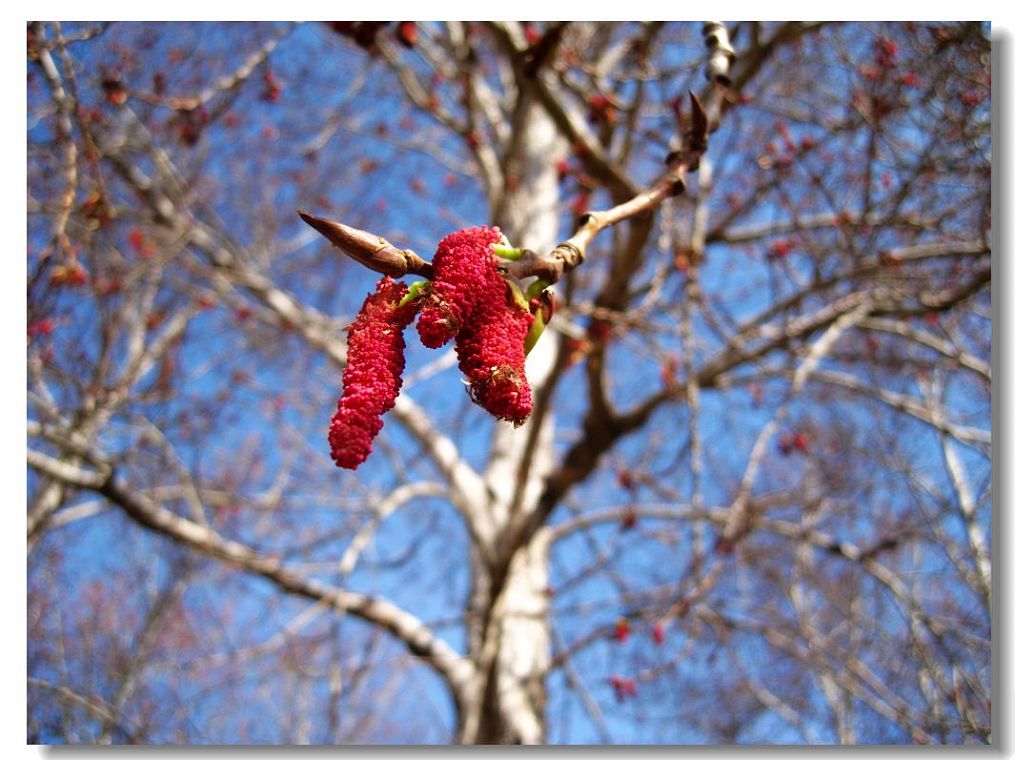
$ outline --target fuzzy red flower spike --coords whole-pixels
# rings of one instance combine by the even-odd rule
[[[339,467],[355,470],[371,453],[373,440],[384,425],[380,417],[393,407],[402,383],[402,374],[405,364],[405,342],[403,333],[418,311],[418,300],[399,305],[408,292],[408,286],[384,276],[378,283],[374,292],[366,298],[355,320],[349,329],[347,365],[343,373],[343,393],[330,425],[329,438],[332,458]]]
[[[447,343],[470,318],[478,303],[485,298],[490,289],[504,283],[499,274],[492,246],[502,240],[498,228],[474,227],[452,233],[440,241],[433,259],[434,276],[430,292],[424,302],[417,327],[422,344],[430,348],[437,348]]]

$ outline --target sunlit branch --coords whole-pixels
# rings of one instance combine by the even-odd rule
[[[125,736],[129,741],[136,739],[139,735],[137,729],[131,727],[125,717],[114,706],[97,696],[85,696],[66,686],[54,684],[48,681],[33,677],[28,677],[28,687],[50,691],[68,703],[83,709],[104,723],[113,726]]]
[[[57,479],[70,486],[91,489],[98,489],[108,480],[108,473],[98,472],[80,467],[69,462],[55,458],[33,449],[28,449],[26,455],[28,465],[39,472],[53,478]]]
[[[115,481],[110,468],[108,473],[83,470],[29,449],[28,465],[69,485],[95,491],[103,495],[138,523],[198,551],[265,578],[284,591],[316,601],[326,602],[336,610],[348,613],[380,626],[402,641],[412,653],[428,661],[444,676],[457,699],[465,696],[473,665],[456,652],[413,615],[386,600],[332,587],[314,579],[303,578],[286,567],[279,558],[265,556],[238,542],[224,538],[211,528],[182,517],[138,493],[127,490]]]
[[[701,308],[700,264],[704,254],[706,229],[709,216],[708,207],[712,186],[711,166],[708,158],[703,158],[699,175],[699,192],[695,202],[695,211],[690,244],[690,257],[685,288],[685,296],[680,305],[680,318],[678,330],[686,377],[686,397],[689,415],[688,436],[690,451],[690,481],[691,502],[694,508],[700,508],[703,502],[702,491],[703,456],[700,422],[701,410],[700,389],[697,373],[697,343],[694,326],[695,313]],[[700,566],[704,551],[704,537],[700,525],[694,524],[692,550],[696,565]]]
[[[64,145],[64,162],[63,169],[65,188],[59,203],[59,209],[53,227],[54,244],[65,250],[69,249],[66,228],[78,189],[78,152],[72,129],[71,115],[74,109],[74,104],[71,97],[66,90],[61,76],[47,46],[39,50],[37,59],[49,84],[52,98],[58,112],[58,130],[57,137]],[[59,24],[55,28],[58,36],[61,34]],[[41,28],[41,24],[36,23],[36,28]]]
[[[445,487],[438,483],[421,481],[405,484],[393,490],[374,508],[370,521],[354,535],[346,547],[337,565],[337,572],[343,578],[349,576],[355,568],[362,552],[368,545],[382,522],[396,510],[411,500],[427,496],[437,496],[446,493]]]
[[[862,304],[853,310],[844,313],[836,319],[819,339],[815,341],[800,361],[793,375],[790,389],[782,403],[757,437],[748,459],[737,494],[731,507],[728,521],[723,532],[723,538],[727,541],[735,541],[747,527],[749,511],[750,495],[760,470],[761,462],[768,449],[768,443],[786,416],[791,404],[801,392],[822,359],[826,357],[843,334],[857,324],[867,313],[870,307]]]
[[[281,29],[263,43],[260,47],[249,54],[235,70],[222,76],[195,96],[185,96],[172,98],[165,102],[168,107],[180,111],[194,111],[206,105],[219,95],[231,92],[242,85],[269,57],[280,42],[291,33],[300,22],[291,22],[283,25]],[[156,103],[163,103],[161,96],[150,96],[146,99]]]
[[[813,373],[814,381],[837,386],[876,400],[895,410],[916,418],[945,434],[985,454],[989,453],[992,438],[991,431],[957,424],[943,417],[912,396],[880,387],[872,387],[853,375],[835,370],[818,370]]]
[[[745,667],[740,656],[733,650],[731,655],[743,682],[758,701],[768,709],[780,717],[797,731],[806,743],[813,745],[820,744],[817,737],[811,729],[806,718],[801,713],[779,697],[751,675],[749,669]]]
[[[161,223],[186,235],[190,243],[203,252],[218,272],[228,281],[245,289],[298,333],[311,345],[321,350],[336,364],[345,365],[346,345],[339,337],[332,321],[312,307],[302,304],[290,293],[279,288],[266,276],[250,268],[230,240],[206,224],[192,218],[188,212],[178,209],[172,198],[158,186],[135,165],[119,154],[111,153],[108,158],[138,194],[154,211]],[[487,526],[480,524],[475,506],[485,491],[481,478],[460,455],[456,446],[433,425],[427,413],[403,392],[390,413],[412,434],[448,479],[452,487],[452,502],[463,514],[469,527],[485,542],[489,539]],[[179,177],[167,155],[151,146],[156,165],[172,178]]]
[[[867,318],[862,321],[859,326],[864,328],[897,335],[925,346],[944,356],[954,360],[957,364],[981,376],[988,384],[992,381],[992,371],[989,363],[982,361],[953,343],[939,337],[928,331],[920,329],[904,321],[885,318]]]

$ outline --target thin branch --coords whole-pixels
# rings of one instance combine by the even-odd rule
[[[206,105],[218,95],[234,90],[245,82],[268,58],[277,46],[300,22],[290,22],[258,48],[247,56],[237,69],[220,77],[196,96],[171,98],[166,104],[172,109],[182,111],[194,111]],[[155,98],[156,102],[161,102],[163,98]]]
[[[707,147],[707,133],[710,127],[705,115],[705,107],[692,93],[692,102],[698,117],[689,138],[689,148],[671,155],[667,171],[650,187],[636,194],[628,200],[607,210],[588,212],[582,217],[581,224],[572,236],[559,244],[545,256],[528,250],[519,260],[504,264],[504,269],[517,278],[536,276],[550,283],[554,283],[583,262],[589,245],[599,233],[623,221],[636,218],[657,208],[666,199],[682,193],[686,186],[686,174],[696,170]]]
[[[65,251],[69,251],[71,247],[66,235],[66,228],[78,188],[79,175],[78,170],[78,150],[73,136],[71,116],[74,109],[73,100],[64,87],[62,79],[48,47],[43,47],[38,53],[37,59],[49,84],[53,100],[57,110],[57,136],[64,144],[65,152],[63,170],[66,188],[61,196],[53,230],[54,244]],[[55,27],[58,39],[61,33],[58,23]]]
[[[527,249],[520,259],[502,263],[502,269],[517,279],[535,276],[553,284],[583,262],[588,247],[599,233],[623,221],[636,218],[658,207],[665,199],[683,192],[686,186],[686,174],[697,170],[708,145],[708,134],[718,129],[722,103],[729,83],[729,68],[735,56],[724,26],[716,22],[705,24],[704,33],[711,52],[706,67],[709,86],[702,100],[691,93],[692,111],[691,125],[683,140],[684,148],[670,155],[666,172],[650,187],[637,193],[627,180],[614,179],[619,185],[618,194],[629,196],[627,200],[608,209],[586,213],[575,233],[545,255]],[[300,211],[300,216],[345,253],[371,269],[397,277],[409,274],[433,277],[427,264],[410,251],[395,248],[381,237]],[[522,57],[520,42],[502,25],[494,23],[490,26],[516,59]],[[547,99],[557,102],[541,91],[540,102],[554,115]],[[554,119],[561,127],[561,118]],[[532,81],[542,82],[541,76]]]
[[[85,471],[29,449],[28,465],[70,485],[96,491],[118,506],[136,522],[195,550],[271,581],[283,591],[317,601],[326,602],[336,610],[350,614],[381,627],[403,642],[412,653],[427,661],[444,677],[457,701],[465,699],[474,668],[470,661],[464,658],[415,616],[386,600],[330,586],[314,579],[306,579],[285,567],[280,559],[261,555],[249,547],[221,536],[211,528],[182,517],[140,494],[126,489],[112,475]]]
[[[27,680],[29,687],[50,691],[68,703],[82,708],[107,725],[113,726],[132,742],[138,737],[136,730],[130,727],[128,722],[116,708],[98,696],[85,696],[65,686],[54,684],[39,678],[29,677]]]
[[[498,22],[491,22],[490,27],[497,41],[510,59],[517,83],[527,85],[562,133],[578,150],[587,171],[595,178],[618,194],[627,197],[637,193],[637,187],[623,172],[610,161],[604,148],[581,116],[565,107],[563,96],[550,80],[548,73],[541,70],[531,77],[527,76],[529,61],[527,54],[528,48],[523,38],[509,25]]]
[[[922,421],[943,433],[984,453],[988,452],[992,440],[991,431],[956,424],[947,419],[912,396],[879,387],[871,387],[853,375],[835,370],[820,370],[812,373],[815,381],[840,387],[874,399],[894,409]]]
[[[155,213],[158,220],[172,229],[183,231],[191,243],[204,253],[220,276],[244,288],[291,327],[309,344],[321,350],[336,364],[344,366],[346,359],[346,344],[337,337],[334,322],[312,307],[301,303],[294,295],[277,287],[269,278],[253,270],[244,263],[242,253],[231,240],[178,206],[173,199],[135,164],[119,153],[111,153],[106,156],[126,180]],[[421,445],[452,486],[452,502],[463,515],[469,527],[485,546],[491,538],[481,522],[476,504],[480,504],[486,491],[482,479],[460,454],[454,443],[436,428],[424,410],[402,392],[390,412]],[[155,163],[169,179],[168,184],[175,187],[180,177],[165,153],[150,145]]]
[[[869,318],[862,321],[859,326],[865,328],[900,336],[917,343],[924,345],[942,355],[952,359],[961,366],[980,375],[989,384],[992,379],[992,372],[989,362],[982,361],[953,344],[925,330],[921,330],[901,320],[894,320],[886,318]]]
[[[432,482],[423,481],[405,484],[393,490],[374,508],[371,520],[353,536],[340,558],[337,571],[342,578],[348,577],[355,568],[360,556],[383,521],[404,504],[416,498],[441,495],[445,492],[444,485]]]
[[[723,532],[723,541],[730,542],[737,541],[748,528],[750,496],[760,469],[761,461],[768,449],[768,443],[787,414],[791,404],[801,392],[819,363],[831,350],[844,333],[863,319],[870,307],[869,303],[860,302],[854,309],[839,316],[824,333],[807,351],[794,372],[791,386],[784,400],[756,438],[746,465],[737,494],[731,507],[728,521]]]

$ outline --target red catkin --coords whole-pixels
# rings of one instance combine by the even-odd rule
[[[525,359],[524,342],[533,318],[529,311],[516,304],[507,284],[498,274],[499,283],[484,292],[471,317],[458,331],[456,345],[460,368],[469,382],[469,392],[475,402],[500,419],[510,421],[517,426],[525,422],[532,410],[532,393],[525,374]]]
[[[383,426],[381,416],[393,407],[402,383],[405,343],[403,332],[418,311],[418,302],[397,306],[408,290],[405,285],[385,276],[378,283],[374,292],[366,298],[355,320],[349,329],[347,365],[343,373],[343,393],[328,430],[332,458],[339,467],[355,470],[372,451],[372,442]]]
[[[652,638],[654,643],[658,646],[663,644],[665,639],[665,628],[663,622],[658,622],[654,624],[652,631]]]
[[[491,246],[500,241],[499,229],[487,227],[474,227],[452,233],[441,241],[433,258],[434,278],[430,292],[425,300],[417,327],[422,344],[430,348],[438,348],[452,339],[469,319],[476,306],[491,289],[503,288],[503,280],[497,272],[496,262]]]
[[[626,697],[633,697],[637,695],[637,686],[635,680],[629,677],[624,677],[614,674],[609,677],[608,681],[613,690],[617,702],[623,702]]]
[[[614,639],[620,643],[626,643],[629,638],[631,630],[630,622],[625,618],[619,618],[616,622],[614,628]]]

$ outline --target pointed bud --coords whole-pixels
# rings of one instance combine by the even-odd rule
[[[704,108],[696,94],[691,90],[689,94],[691,105],[691,129],[689,137],[689,147],[693,150],[703,150],[707,144],[709,124],[709,120]]]
[[[526,356],[532,350],[552,317],[555,309],[555,299],[552,291],[547,288],[547,283],[542,280],[536,280],[526,291],[529,311],[533,316],[533,321],[526,336],[525,347]]]
[[[315,216],[303,211],[298,211],[300,217],[344,253],[369,268],[382,274],[395,278],[410,274],[420,275],[429,279],[433,277],[432,266],[410,250],[397,248],[380,236],[342,224],[338,222]]]
[[[527,356],[535,346],[545,329],[546,323],[542,310],[537,308],[532,311],[533,316],[533,320],[526,335],[524,343],[524,351]]]

